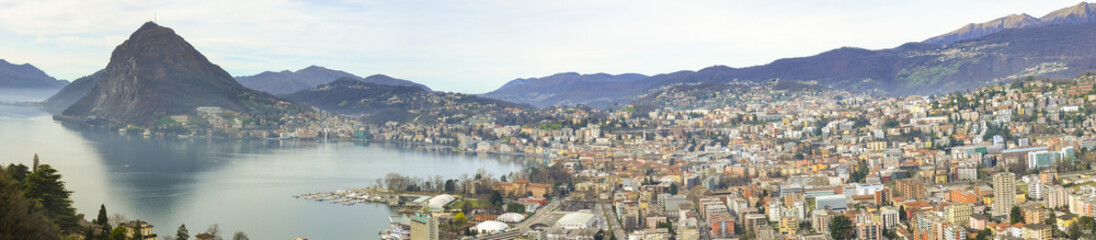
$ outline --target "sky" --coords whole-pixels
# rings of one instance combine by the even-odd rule
[[[145,22],[154,20],[159,24],[173,29],[213,62],[235,76],[253,75],[265,71],[295,70],[314,65],[341,70],[361,76],[381,74],[422,83],[435,90],[469,93],[486,93],[513,79],[548,76],[559,72],[656,74],[718,66],[743,67],[762,65],[781,58],[808,56],[846,46],[874,49],[891,48],[946,33],[973,22],[983,22],[1015,13],[1027,13],[1035,17],[1079,3],[1075,0],[985,0],[955,1],[951,0],[739,1],[554,0],[550,1],[390,1],[340,0],[323,1],[175,0],[0,0],[0,58],[15,63],[30,63],[56,78],[72,80],[106,67],[113,49]]]

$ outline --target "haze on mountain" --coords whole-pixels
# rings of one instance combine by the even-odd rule
[[[641,74],[628,74],[612,75],[604,73],[592,74],[581,74],[569,72],[538,78],[516,79],[511,81],[494,91],[486,93],[482,96],[518,103],[531,104],[541,108],[556,105],[573,105],[577,103],[600,105],[613,102],[615,98],[624,97],[609,89],[603,89],[607,87],[614,87],[627,84],[648,77]]]
[[[110,124],[132,124],[142,126],[149,126],[159,119],[171,115],[195,115],[196,108],[202,106],[213,106],[246,114],[263,115],[274,115],[286,111],[304,111],[304,108],[277,98],[269,94],[245,88],[234,80],[226,71],[215,65],[171,29],[148,22],[135,31],[127,40],[115,48],[105,69],[88,77],[82,78],[79,85],[62,91],[53,100],[61,104],[87,87],[86,93],[71,105],[63,110],[58,118],[69,120],[104,122]]]
[[[53,89],[60,88],[68,84],[68,81],[58,80],[48,75],[41,70],[28,63],[19,65],[13,64],[3,59],[0,59],[0,89],[42,88]]]
[[[1057,78],[1071,77],[1096,68],[1096,28],[1096,4],[1082,3],[1071,7],[1051,12],[1037,21],[1026,15],[1012,15],[977,26],[967,26],[972,31],[938,37],[933,39],[951,39],[947,45],[925,42],[904,44],[896,48],[876,50],[848,47],[831,50],[813,56],[781,59],[768,64],[742,68],[714,66],[695,71],[682,71],[605,84],[598,80],[581,78],[577,81],[561,81],[551,77],[536,79],[517,79],[485,95],[510,101],[536,104],[540,106],[559,104],[584,104],[594,107],[606,107],[615,104],[631,103],[655,88],[687,83],[751,81],[789,80],[810,83],[829,88],[871,92],[893,95],[940,94],[1020,79],[1030,76]],[[562,74],[573,77],[578,74]]]
[[[375,75],[365,78],[360,77],[343,71],[330,69],[318,66],[309,66],[309,67],[294,71],[285,70],[278,72],[267,71],[251,76],[240,76],[235,78],[237,82],[246,87],[252,89],[267,92],[273,94],[288,94],[307,89],[311,89],[322,85],[327,84],[344,77],[385,85],[404,86],[413,86],[428,90],[431,90],[424,85],[405,80],[396,79],[383,75]]]
[[[284,96],[291,100],[337,114],[359,116],[366,122],[381,124],[389,121],[404,122],[413,121],[423,123],[437,123],[441,121],[458,121],[473,116],[498,112],[506,108],[533,109],[531,105],[523,105],[466,94],[430,91],[421,87],[379,84],[347,77],[313,89],[303,90]]]

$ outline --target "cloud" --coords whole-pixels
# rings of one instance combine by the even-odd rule
[[[249,75],[268,70],[298,69],[315,64],[363,75],[382,73],[427,84],[434,89],[475,93],[490,91],[513,78],[544,76],[566,71],[654,74],[719,65],[743,67],[767,63],[779,58],[805,56],[843,46],[887,48],[950,31],[969,22],[981,22],[1012,13],[1027,12],[1037,16],[1074,3],[1065,1],[971,1],[957,2],[938,0],[910,2],[854,0],[837,5],[827,1],[621,1],[295,1],[285,0],[263,1],[144,1],[56,0],[18,1],[0,0],[0,48],[1,58],[32,62],[54,76],[70,79],[89,74],[105,66],[111,50],[145,21],[154,20],[175,30],[215,63],[235,75]]]

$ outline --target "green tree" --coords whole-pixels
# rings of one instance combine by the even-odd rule
[[[905,205],[901,205],[898,210],[900,223],[901,222],[906,222],[907,220],[906,212],[904,206]]]
[[[110,232],[110,239],[113,240],[126,240],[126,232],[125,227],[119,226],[115,228]]]
[[[672,183],[669,188],[668,193],[672,195],[677,195],[679,191],[679,187],[675,184],[677,183]]]
[[[855,238],[855,232],[853,228],[852,221],[847,217],[843,215],[839,215],[834,217],[831,221],[830,226],[830,234],[833,239],[851,239]]]
[[[143,229],[143,225],[142,225],[140,220],[136,220],[135,222],[134,220],[135,229],[133,229],[134,235],[133,233],[132,239],[144,239]]]
[[[506,204],[506,208],[507,212],[521,213],[525,213],[525,207],[520,204],[514,203],[508,203],[510,204]]]
[[[987,240],[994,233],[988,228],[987,228],[978,232],[975,238],[975,240]]]
[[[27,175],[29,175],[29,169],[26,165],[20,164],[17,165],[13,164],[8,164],[7,171],[14,180],[20,183],[24,181]]]
[[[41,208],[36,206],[35,201],[24,198],[18,183],[10,176],[6,174],[0,174],[0,239],[60,239],[60,230],[53,222],[49,220]]]
[[[101,204],[101,207],[98,213],[97,218],[92,222],[98,225],[105,231],[112,228],[109,225],[109,221],[105,207],[105,204]]]
[[[181,224],[176,233],[176,240],[185,240],[189,239],[189,234],[188,230],[185,225],[186,224]]]
[[[500,192],[496,190],[492,190],[490,194],[490,202],[492,206],[502,207],[503,199]]]
[[[41,164],[37,170],[28,175],[24,183],[24,196],[35,201],[43,206],[48,217],[56,224],[64,230],[72,230],[78,227],[76,215],[70,197],[71,191],[66,190],[60,174],[48,164]]]
[[[1080,228],[1079,226],[1078,228],[1078,224],[1072,224],[1068,229],[1068,237],[1072,240],[1076,240],[1080,238],[1082,234]]]
[[[1014,206],[1011,210],[1009,215],[1010,217],[1010,224],[1013,224],[1018,223],[1023,221],[1022,214],[1020,209],[1018,206]]]

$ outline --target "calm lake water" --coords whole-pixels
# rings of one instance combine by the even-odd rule
[[[192,236],[217,223],[227,239],[236,231],[244,231],[253,239],[290,239],[301,236],[311,239],[378,239],[377,231],[387,225],[388,206],[374,204],[346,206],[292,198],[294,194],[371,186],[375,179],[391,172],[424,177],[438,175],[455,179],[462,174],[474,175],[481,167],[497,176],[521,169],[521,159],[472,156],[424,151],[356,142],[265,141],[261,140],[149,139],[138,136],[128,136],[109,131],[77,131],[52,120],[48,114],[33,108],[0,105],[0,164],[23,163],[29,166],[33,155],[38,153],[43,164],[49,164],[61,172],[79,213],[94,217],[102,203],[110,214],[121,213],[131,219],[137,218],[151,222],[159,235],[173,235],[180,224],[186,224]]]

